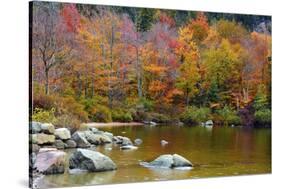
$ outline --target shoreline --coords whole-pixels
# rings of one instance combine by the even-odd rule
[[[101,122],[92,122],[88,123],[83,123],[83,125],[85,125],[89,127],[105,127],[109,126],[113,127],[124,126],[143,126],[144,124],[145,123],[137,122],[111,122],[107,123]]]

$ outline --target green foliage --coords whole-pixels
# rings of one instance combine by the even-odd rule
[[[151,119],[151,121],[158,123],[168,123],[170,120],[168,116],[163,114],[157,113],[150,113],[149,116]]]
[[[61,97],[56,100],[55,108],[56,106],[57,108],[57,113],[60,115],[67,114],[71,115],[75,117],[83,122],[89,121],[88,120],[88,113],[84,110],[84,106],[78,102],[72,97],[70,96],[66,96],[68,97]]]
[[[145,98],[141,98],[139,101],[137,109],[138,108],[144,108],[145,111],[152,111],[154,107],[154,102],[151,100]]]
[[[263,109],[255,111],[254,117],[255,115],[255,121],[256,125],[265,125],[270,126],[271,124],[271,110],[269,109]]]
[[[136,23],[138,32],[139,31],[144,32],[150,29],[151,26],[154,20],[155,9],[154,9],[142,8],[144,9],[139,9],[137,18]]]
[[[186,123],[195,124],[199,124],[200,122],[204,122],[210,119],[210,112],[211,112],[209,108],[205,107],[197,108],[199,107],[192,106],[188,106],[184,112],[180,115],[180,120]]]
[[[229,106],[225,105],[223,109],[217,110],[218,120],[222,122],[222,124],[227,125],[232,124],[237,125],[241,124],[241,120],[239,116],[238,116],[236,111],[234,110]]]
[[[130,112],[126,111],[122,109],[114,109],[114,111],[113,109],[111,113],[112,115],[112,120],[115,121],[125,122],[129,122],[133,121],[133,118]]]
[[[253,106],[255,110],[260,110],[268,107],[268,103],[266,93],[265,94],[266,89],[264,85],[259,85],[257,93],[255,97]]]
[[[53,108],[50,109],[52,110],[46,110],[39,108],[35,108],[35,110],[33,112],[32,116],[32,120],[35,121],[42,122],[55,123],[57,120],[54,113],[55,113],[55,109]]]
[[[98,122],[112,122],[112,117],[110,109],[105,106],[101,105],[97,105],[93,107],[92,107],[91,111],[89,113],[89,117],[91,121]]]
[[[268,102],[266,94],[266,88],[264,85],[260,85],[258,88],[258,89],[257,93],[255,97],[253,106],[255,110],[254,116],[255,120],[255,124],[258,125],[270,125],[271,123],[271,111],[269,107],[268,106]]]

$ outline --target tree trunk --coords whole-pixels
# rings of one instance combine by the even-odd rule
[[[46,66],[45,71],[45,94],[48,95],[49,95],[49,70]]]
[[[139,58],[139,52],[137,46],[136,48],[136,52],[137,58],[136,56],[137,75],[137,81],[138,97],[141,98],[142,98],[142,83],[141,72],[141,68]]]

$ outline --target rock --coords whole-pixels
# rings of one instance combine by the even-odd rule
[[[191,162],[183,157],[177,154],[172,155],[170,154],[165,154],[160,156],[153,161],[149,163],[143,163],[142,165],[149,167],[164,168],[176,168],[187,167],[191,167],[193,166]]]
[[[36,161],[36,156],[35,152],[32,152],[29,156],[29,167],[33,169],[34,167],[34,165]]]
[[[90,150],[82,149],[77,149],[70,157],[69,161],[69,165],[70,169],[77,169],[87,170],[93,172],[97,172],[114,170],[117,168],[114,162],[108,157],[104,155],[99,152],[94,151]]]
[[[38,145],[45,144],[53,144],[55,141],[55,137],[54,135],[50,135],[42,133],[37,133],[39,134],[32,134],[32,143],[35,144],[40,144]]]
[[[112,141],[113,140],[113,136],[115,136],[111,133],[109,132],[105,132],[102,134],[106,136]]]
[[[174,164],[173,162],[173,167],[192,167],[193,165],[190,161],[181,156],[177,154],[174,154],[173,157]]]
[[[129,138],[127,137],[122,137],[122,145],[124,146],[128,145],[132,145],[133,144]]]
[[[31,150],[31,151],[36,153],[39,152],[40,148],[40,146],[36,144],[32,144],[31,146],[30,144]]]
[[[143,141],[140,139],[135,139],[134,142],[137,146],[138,145],[142,144]]]
[[[42,123],[33,121],[29,123],[29,127],[30,133],[34,134],[39,133],[43,130],[41,128],[41,124]]]
[[[168,143],[170,143],[165,140],[161,140],[160,142],[162,146],[164,146],[168,144]]]
[[[62,151],[56,150],[46,151],[42,150],[44,151],[39,152],[36,158],[35,165],[34,163],[34,168],[41,173],[46,174],[60,174],[64,173],[65,167],[65,161],[66,153]]]
[[[155,126],[158,124],[156,122],[152,121],[144,121],[142,122],[146,125]]]
[[[61,140],[55,140],[54,144],[57,149],[64,149],[66,146],[66,144]]]
[[[184,126],[184,123],[180,121],[176,124],[179,126]]]
[[[77,147],[82,148],[86,148],[90,147],[90,144],[85,137],[85,136],[83,132],[76,131],[72,136],[71,138],[76,142],[77,146]]]
[[[123,150],[134,150],[138,149],[138,147],[131,145],[124,145],[126,146],[121,146],[120,149]]]
[[[43,147],[45,148],[40,148],[39,153],[51,151],[57,151],[57,148],[51,147]]]
[[[67,139],[65,143],[66,147],[67,148],[76,148],[77,145],[75,141],[71,139],[68,140]]]
[[[108,136],[103,133],[104,134],[95,134],[90,131],[85,131],[84,134],[85,137],[88,141],[89,142],[92,144],[98,145],[100,144],[111,143],[112,141],[112,139],[108,137]]]
[[[97,133],[99,130],[97,128],[91,127],[90,126],[89,130],[94,133]]]
[[[113,139],[114,143],[118,144],[122,144],[122,138],[119,136],[114,136]]]
[[[56,128],[54,133],[57,139],[66,140],[71,138],[71,134],[69,130],[66,128],[58,128],[57,130]]]
[[[213,121],[211,120],[209,120],[205,122],[205,126],[213,126]]]
[[[55,128],[53,124],[49,123],[42,123],[41,126],[42,132],[48,134],[54,134],[55,130]]]
[[[169,154],[165,155],[162,155],[153,161],[151,162],[150,163],[151,166],[160,167],[172,168],[173,164],[173,156]]]
[[[133,145],[133,144],[129,138],[128,137],[120,136],[115,136],[114,135],[113,140],[116,144],[121,144],[123,146],[129,145]]]

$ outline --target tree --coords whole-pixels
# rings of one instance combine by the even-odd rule
[[[68,58],[72,49],[71,44],[70,45],[72,36],[67,35],[65,21],[61,18],[58,7],[58,4],[52,3],[34,3],[33,26],[33,37],[32,44],[37,54],[41,60],[43,64],[43,70],[45,78],[45,93],[49,95],[49,76],[50,70],[56,66],[65,62],[66,58]]]

